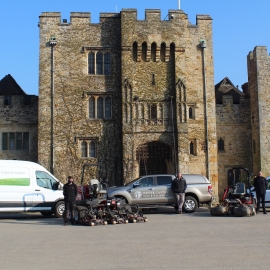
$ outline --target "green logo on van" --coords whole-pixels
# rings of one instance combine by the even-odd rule
[[[2,185],[9,186],[30,186],[30,178],[3,178],[5,179],[0,179],[0,186],[4,186]]]

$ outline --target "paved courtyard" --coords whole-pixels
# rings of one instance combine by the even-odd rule
[[[81,226],[63,226],[63,220],[55,218],[45,218],[39,214],[0,214],[0,257],[1,269],[181,269],[270,269],[270,212],[266,215],[260,214],[255,217],[238,218],[234,217],[211,217],[208,209],[204,208],[193,214],[176,215],[172,209],[161,209],[144,214],[150,219],[147,223],[112,225],[91,227]]]

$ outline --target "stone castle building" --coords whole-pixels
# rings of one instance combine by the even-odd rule
[[[267,109],[262,102],[267,103],[261,96],[261,87],[266,87],[267,79],[255,80],[259,68],[266,69],[264,50],[258,47],[248,57],[250,83],[243,85],[243,91],[239,91],[227,77],[214,87],[214,77],[212,31],[212,18],[207,15],[197,15],[196,25],[190,23],[186,14],[180,10],[169,10],[167,20],[162,20],[160,10],[145,10],[145,20],[138,20],[136,9],[124,9],[119,13],[100,13],[100,23],[91,23],[91,13],[71,12],[70,21],[62,20],[59,12],[45,12],[41,14],[39,23],[40,35],[38,155],[38,162],[52,171],[60,179],[64,180],[67,175],[72,174],[80,180],[82,164],[100,164],[89,168],[90,177],[109,178],[113,186],[128,182],[141,175],[159,173],[174,173],[179,170],[183,173],[197,173],[205,175],[210,179],[216,196],[222,193],[227,181],[227,169],[236,166],[243,166],[255,171],[261,168],[267,172],[267,149],[260,151],[260,147],[268,145],[267,134],[262,134],[261,129],[266,128],[267,118],[262,117]]]
[[[38,112],[38,97],[34,95],[27,95],[16,82],[11,75],[7,74],[0,82],[0,140],[1,146],[0,155],[0,159],[15,159],[32,161],[37,162],[37,128],[38,118],[37,120]]]

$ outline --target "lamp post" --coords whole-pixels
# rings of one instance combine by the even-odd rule
[[[203,80],[203,91],[204,105],[205,123],[205,134],[206,152],[206,164],[207,178],[210,179],[210,167],[209,148],[209,144],[208,125],[208,115],[207,100],[206,81],[205,61],[205,54],[206,42],[205,40],[201,40],[200,42],[200,46],[202,50],[202,62]]]
[[[51,36],[49,43],[49,44],[51,48],[51,132],[50,155],[50,171],[53,175],[54,171],[54,47],[55,47],[57,43],[56,38],[55,36]]]

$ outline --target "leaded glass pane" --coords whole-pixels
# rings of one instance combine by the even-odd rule
[[[15,133],[9,133],[9,150],[15,150]]]
[[[24,134],[23,132],[23,150],[29,150],[29,132],[25,132]]]
[[[91,118],[95,118],[95,101],[94,97],[91,97],[89,100],[89,117]]]
[[[100,96],[97,100],[97,118],[98,118],[102,119],[103,117],[103,98],[101,97]]]
[[[8,150],[8,134],[6,133],[2,133],[2,150]]]
[[[106,75],[110,75],[111,73],[111,63],[110,56],[110,52],[106,52],[104,55],[104,74]]]
[[[91,52],[90,54],[89,52],[88,59],[88,73],[91,74],[95,74],[95,64],[94,66],[95,60],[95,56],[93,52]]]
[[[96,143],[95,142],[91,142],[90,145],[90,154],[89,152],[90,156],[91,157],[96,157]]]
[[[22,142],[23,136],[22,138],[22,133],[16,133],[16,150],[22,150]]]
[[[111,109],[112,111],[111,104],[111,97],[106,97],[105,100],[105,118],[111,118],[112,116],[112,114]]]
[[[87,157],[87,143],[86,142],[82,142],[81,145],[81,157]]]
[[[98,75],[102,75],[103,73],[103,54],[100,52],[99,51],[96,55],[96,63],[97,73]]]

